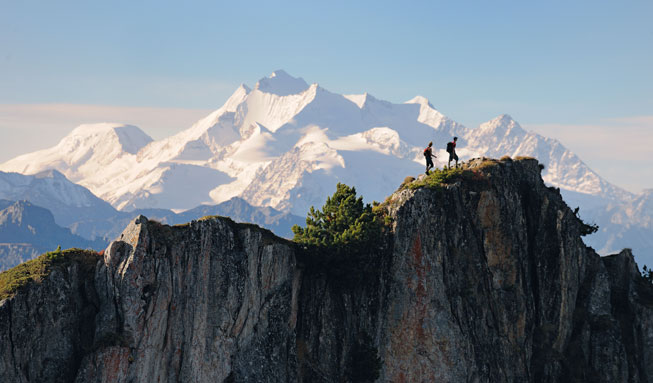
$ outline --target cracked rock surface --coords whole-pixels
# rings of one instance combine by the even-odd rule
[[[214,217],[171,227],[138,216],[107,249],[91,276],[82,276],[74,263],[52,272],[41,283],[32,283],[0,303],[0,374],[6,382],[343,382],[354,344],[366,338],[382,361],[379,382],[647,382],[653,380],[653,289],[641,276],[629,250],[602,259],[581,241],[581,224],[556,190],[545,186],[535,159],[497,161],[477,160],[466,165],[472,177],[434,188],[403,189],[390,196],[387,206],[392,226],[382,244],[368,253],[366,267],[351,271],[347,279],[314,266],[293,244],[253,225],[237,224],[227,218]]]

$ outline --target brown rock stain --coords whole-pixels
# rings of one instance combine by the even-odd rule
[[[487,259],[488,265],[492,271],[494,281],[502,287],[512,286],[516,283],[517,277],[517,267],[515,257],[512,256],[512,244],[509,237],[505,235],[501,229],[501,215],[499,203],[495,195],[490,192],[486,191],[481,193],[477,211],[484,234],[484,247]]]
[[[398,382],[425,381],[435,381],[434,372],[424,365],[426,359],[431,359],[428,354],[431,347],[426,343],[432,341],[433,335],[431,331],[425,331],[424,327],[430,302],[427,289],[427,276],[431,268],[426,262],[422,249],[421,235],[418,233],[413,242],[411,249],[408,253],[409,265],[408,275],[409,279],[405,280],[405,285],[414,292],[414,298],[407,302],[401,317],[392,331],[391,342],[391,355],[386,356],[400,359],[399,364],[411,369],[408,378],[403,371],[399,370],[393,375],[389,377],[389,381]],[[448,343],[439,346],[444,346],[439,349],[447,348]],[[409,278],[413,275],[417,278]]]
[[[125,376],[127,367],[126,363],[127,361],[129,350],[125,348],[114,348],[112,347],[103,352],[100,358],[98,365],[104,367],[106,379],[103,381],[112,382],[117,382],[122,380],[121,378]]]

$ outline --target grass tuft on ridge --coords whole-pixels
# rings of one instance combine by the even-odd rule
[[[63,250],[59,247],[54,251],[45,253],[34,259],[21,264],[13,268],[0,273],[0,301],[12,296],[22,287],[32,282],[40,283],[54,269],[52,268],[66,266],[75,261],[80,263],[82,272],[88,275],[94,273],[95,267],[100,255],[92,250],[73,249]]]

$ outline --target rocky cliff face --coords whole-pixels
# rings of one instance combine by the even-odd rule
[[[47,277],[39,283],[31,283],[19,290],[14,297],[0,301],[0,377],[2,382],[22,383],[31,382],[71,382],[75,379],[83,356],[93,351],[93,337],[95,318],[99,307],[93,279],[93,269],[97,259],[93,256],[84,255],[66,261],[52,269]],[[0,273],[0,282],[6,282],[2,277],[6,276]]]
[[[653,378],[653,288],[642,279],[629,251],[602,259],[580,239],[581,223],[563,202],[558,191],[543,185],[537,161],[525,159],[517,161],[474,161],[468,167],[470,177],[436,188],[402,189],[389,198],[387,206],[393,225],[384,242],[370,252],[363,262],[335,273],[318,266],[289,243],[256,226],[237,224],[226,218],[212,218],[171,227],[139,217],[109,246],[91,278],[76,277],[74,266],[50,274],[41,284],[31,283],[0,304],[0,373],[11,382],[58,381],[94,382],[177,381],[210,382],[339,382],[351,377],[352,368],[371,368],[375,356],[380,356],[379,381],[396,382],[569,382],[646,382]]]

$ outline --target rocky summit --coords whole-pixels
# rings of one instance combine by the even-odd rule
[[[641,276],[629,250],[603,258],[581,241],[584,224],[563,201],[558,189],[544,185],[537,160],[528,158],[480,159],[470,161],[456,177],[436,182],[431,176],[408,180],[378,208],[385,214],[385,239],[356,262],[323,262],[300,247],[254,225],[237,224],[227,218],[209,217],[183,225],[167,226],[140,216],[98,257],[94,269],[72,257],[59,262],[40,277],[6,292],[0,304],[0,375],[5,382],[330,382],[354,381],[413,382],[647,382],[653,380],[653,286]],[[1,282],[10,274],[0,274]]]

